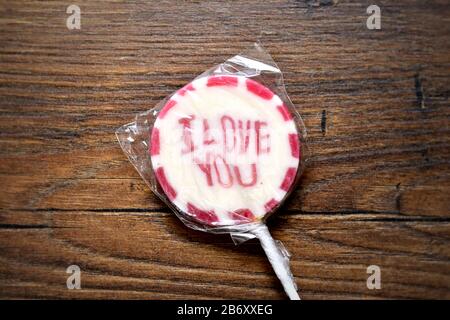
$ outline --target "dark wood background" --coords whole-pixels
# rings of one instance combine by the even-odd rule
[[[281,299],[286,298],[258,242],[252,241],[236,247],[226,235],[219,236],[188,230],[149,190],[120,149],[113,132],[206,69],[249,47],[256,40],[260,40],[284,72],[287,92],[305,120],[309,135],[311,159],[300,184],[286,205],[268,222],[275,238],[282,240],[292,254],[291,267],[304,299],[357,298],[450,298],[450,118],[449,97],[450,75],[450,1],[249,1],[243,2],[167,1],[76,1],[81,9],[81,30],[66,29],[68,1],[0,1],[0,298],[182,298]],[[373,2],[382,8],[382,30],[366,29],[366,8]],[[66,267],[75,263],[82,269],[81,290],[66,289]],[[366,267],[373,264],[381,267],[382,290],[368,290]]]

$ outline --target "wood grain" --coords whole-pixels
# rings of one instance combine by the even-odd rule
[[[0,1],[0,222],[0,298],[140,298],[167,299],[246,298],[280,299],[285,297],[258,243],[254,241],[235,247],[228,237],[195,232],[184,227],[149,190],[119,148],[113,132],[209,67],[247,48],[259,39],[283,71],[288,93],[304,119],[308,132],[310,161],[298,188],[268,226],[292,253],[291,267],[304,299],[415,298],[450,299],[450,113],[449,102],[450,70],[450,3],[446,1],[377,1],[382,11],[382,30],[367,30],[366,25],[368,1],[235,1],[76,1],[81,9],[81,30],[68,30],[65,26],[67,2]],[[82,290],[67,290],[65,269],[75,263],[82,269]],[[366,268],[374,263],[382,269],[382,290],[368,290]]]

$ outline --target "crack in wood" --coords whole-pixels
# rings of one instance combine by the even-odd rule
[[[393,221],[416,222],[424,221],[433,222],[450,222],[450,217],[441,217],[417,215],[404,213],[400,214],[396,211],[380,211],[352,210],[327,212],[319,211],[308,211],[292,209],[282,211],[286,214],[280,214],[276,216],[280,218],[286,217],[311,216],[333,217],[340,216],[361,216],[361,219],[353,219],[353,221]],[[148,209],[142,208],[122,208],[124,209],[112,208],[84,209],[50,208],[40,208],[28,209],[24,208],[20,209],[8,209],[9,211],[18,212],[26,211],[27,212],[60,212],[75,213],[79,212],[96,213],[158,213],[158,216],[165,216],[170,215],[174,212],[169,208],[165,207],[163,208]],[[391,217],[364,217],[368,215],[382,215],[393,216]],[[399,185],[396,186],[398,191]]]
[[[417,102],[418,106],[422,109],[424,109],[426,108],[425,103],[425,96],[424,94],[422,81],[419,73],[418,73],[414,75],[415,86],[415,90]]]
[[[340,0],[308,0],[306,1],[308,6],[313,8],[324,7],[332,6],[336,5],[339,1]]]
[[[401,207],[401,194],[400,187],[401,183],[398,183],[396,186],[395,204],[395,208],[397,209],[398,213],[402,212]]]
[[[62,228],[66,229],[72,227],[63,227],[53,226],[41,224],[32,225],[12,224],[0,224],[0,229],[44,229]]]
[[[327,114],[326,110],[322,110],[321,119],[321,131],[323,135],[325,135],[327,130]]]

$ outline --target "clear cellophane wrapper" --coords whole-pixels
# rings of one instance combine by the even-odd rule
[[[285,89],[282,73],[271,57],[259,44],[255,44],[252,48],[231,58],[199,75],[195,80],[211,77],[225,77],[230,76],[243,77],[253,80],[269,89],[282,100],[291,115],[296,128],[300,156],[298,162],[298,168],[290,186],[282,200],[261,217],[250,221],[241,221],[237,222],[232,220],[219,223],[205,223],[194,216],[179,209],[164,191],[152,165],[151,145],[152,141],[151,134],[158,116],[175,92],[150,109],[137,115],[134,121],[121,127],[116,131],[116,135],[122,149],[143,179],[150,188],[161,200],[165,202],[185,225],[193,229],[211,233],[229,233],[235,244],[239,244],[250,239],[258,238],[286,292],[291,299],[298,299],[297,288],[292,274],[289,268],[289,261],[290,255],[282,243],[272,238],[265,224],[268,217],[275,212],[294,189],[304,168],[306,160],[306,131],[302,119],[289,98]],[[180,186],[182,193],[184,188],[192,188],[191,185]],[[217,206],[217,203],[210,203],[211,207]]]

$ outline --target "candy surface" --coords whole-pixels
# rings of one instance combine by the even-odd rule
[[[301,156],[301,148],[296,125],[289,110],[277,95],[264,86],[253,80],[239,76],[212,76],[197,79],[175,93],[160,111],[156,119],[151,133],[149,150],[153,169],[156,177],[167,198],[183,213],[202,224],[213,226],[233,225],[258,221],[274,209],[284,200],[296,177]]]

